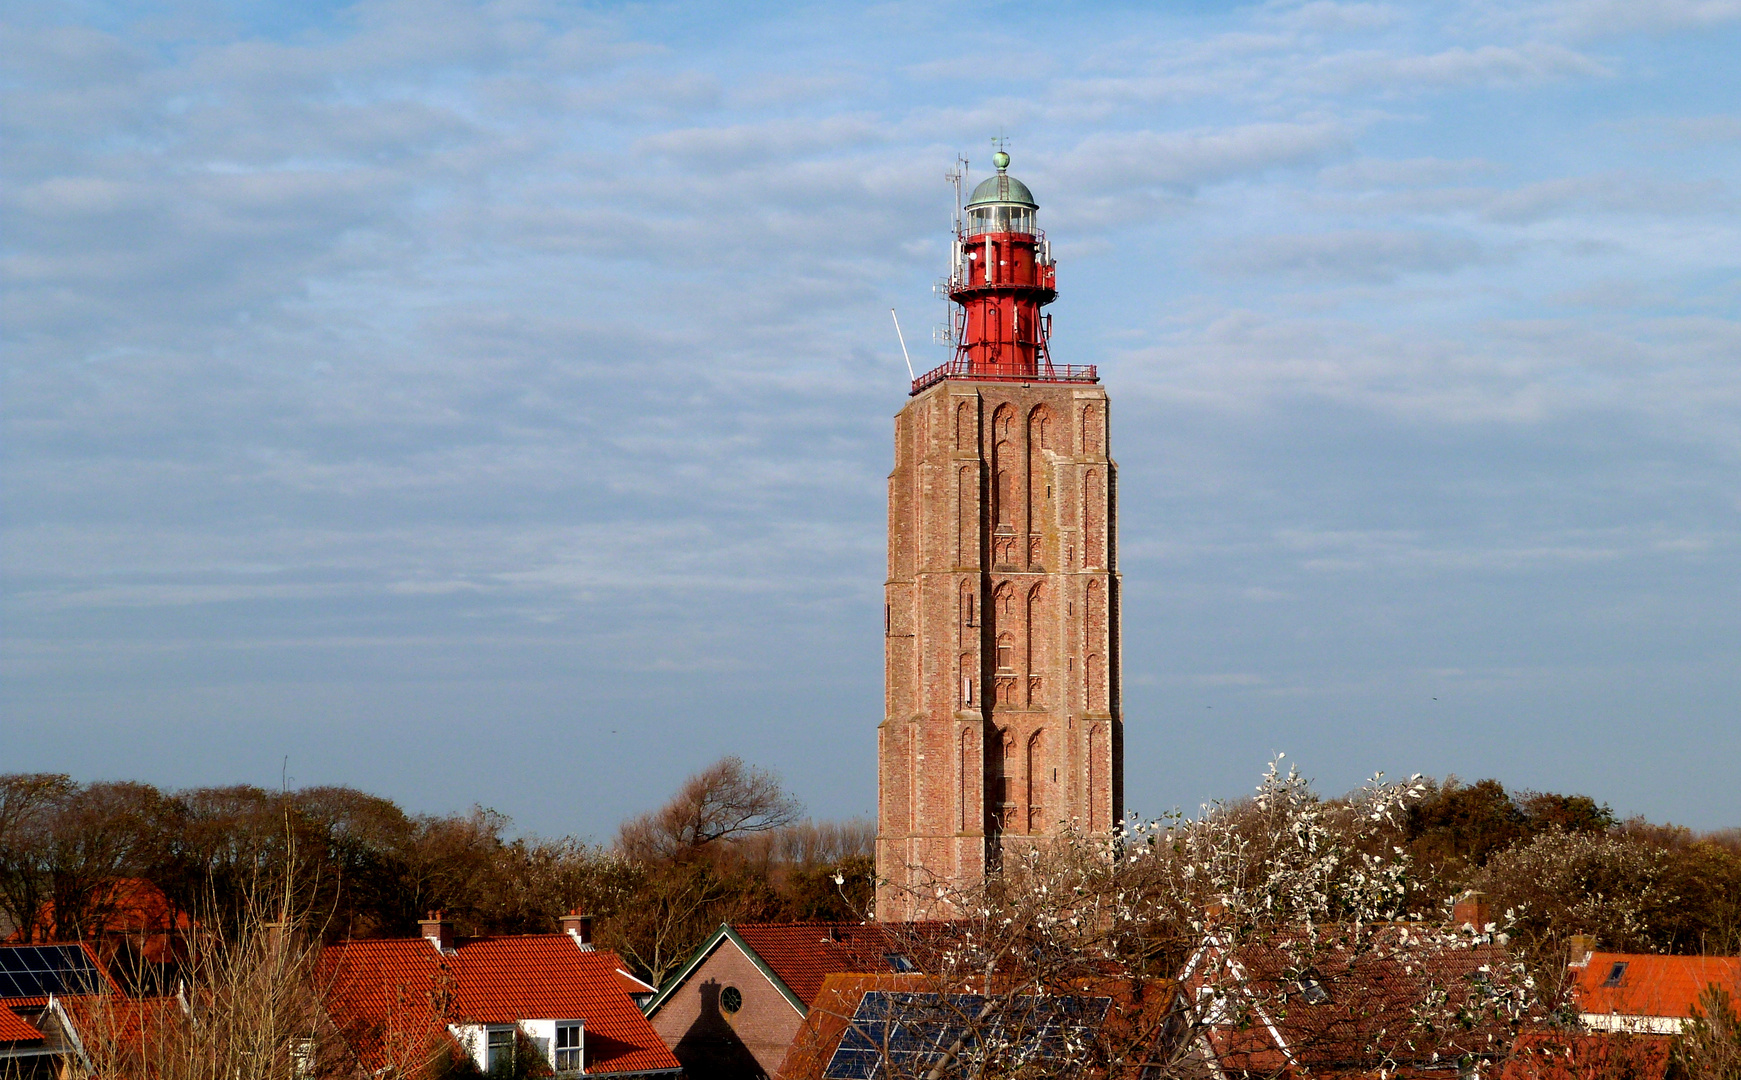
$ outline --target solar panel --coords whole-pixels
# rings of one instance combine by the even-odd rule
[[[919,1075],[951,1057],[964,1063],[995,1058],[1009,1064],[1065,1061],[1073,1049],[1100,1027],[1110,1007],[1110,999],[1075,996],[1040,996],[988,997],[981,995],[872,991],[865,993],[823,1074],[826,1080],[870,1080],[887,1075],[890,1067],[899,1075]]]
[[[85,950],[76,945],[0,946],[0,999],[95,993],[102,988],[102,979]]]

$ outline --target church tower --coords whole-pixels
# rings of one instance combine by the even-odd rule
[[[1005,854],[1071,827],[1084,834],[1108,835],[1123,815],[1115,465],[1108,455],[1108,399],[1093,367],[1054,365],[1048,348],[1052,318],[1041,310],[1056,298],[1055,264],[1029,188],[1007,173],[1009,156],[995,154],[996,175],[976,186],[956,225],[948,284],[956,349],[951,361],[913,381],[910,400],[896,417],[894,469],[890,476],[885,629],[885,715],[878,738],[877,917],[883,920],[948,916],[951,891],[977,887]]]

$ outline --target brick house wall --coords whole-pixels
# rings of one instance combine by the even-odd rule
[[[687,1076],[712,1080],[760,1080],[774,1075],[804,1017],[746,954],[731,940],[726,937],[677,990],[664,1000],[649,1019],[653,1027],[683,1065]],[[721,998],[727,988],[737,988],[743,1002],[734,1014],[722,1008]]]

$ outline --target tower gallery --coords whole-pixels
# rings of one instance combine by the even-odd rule
[[[1007,172],[1009,156],[995,154],[996,174],[976,186],[956,223],[948,282],[955,350],[952,360],[914,380],[909,401],[896,417],[894,467],[890,477],[885,629],[885,718],[879,729],[878,918],[901,919],[945,915],[1011,851],[1069,830],[1108,835],[1123,813],[1115,466],[1108,454],[1108,398],[1093,367],[1054,365],[1049,348],[1051,316],[1041,310],[1056,298],[1055,265],[1030,189]]]

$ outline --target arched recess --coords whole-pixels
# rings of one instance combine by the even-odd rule
[[[1083,522],[1083,568],[1096,568],[1105,566],[1106,494],[1101,475],[1098,470],[1090,469],[1085,473],[1082,504]]]
[[[959,593],[959,640],[964,647],[972,642],[975,623],[975,596],[973,587],[970,581],[964,579],[960,584]]]
[[[1089,710],[1100,711],[1106,709],[1106,672],[1105,657],[1109,644],[1107,636],[1107,598],[1105,585],[1098,579],[1091,579],[1086,587],[1084,621],[1085,651],[1088,655],[1086,678],[1086,698]]]
[[[956,406],[955,429],[956,451],[973,451],[977,446],[973,422],[972,410],[969,402],[963,401]]]
[[[998,815],[1000,827],[1008,831],[1018,823],[1015,813],[1015,801],[1018,791],[1015,774],[1017,763],[1017,746],[1014,734],[1006,729],[1001,734],[1001,748],[997,789]]]
[[[1086,790],[1088,805],[1088,824],[1090,832],[1102,832],[1110,826],[1108,820],[1110,797],[1107,787],[1108,772],[1110,768],[1110,756],[1107,751],[1107,734],[1105,724],[1095,724],[1090,728],[1088,742],[1087,779]]]
[[[958,766],[958,831],[967,832],[970,819],[970,805],[975,801],[971,797],[973,780],[975,773],[973,766],[973,744],[970,731],[964,730],[959,735]]]
[[[1042,629],[1046,624],[1044,616],[1045,588],[1044,583],[1036,583],[1028,592],[1026,602],[1026,618],[1024,623],[1025,661],[1024,666],[1027,677],[1027,702],[1029,706],[1040,706],[1043,702],[1045,689],[1041,672],[1045,671],[1044,638]]]
[[[1007,628],[1015,625],[1016,618],[1015,587],[1011,582],[1005,581],[998,585],[993,593],[994,612],[998,625]]]
[[[1099,410],[1094,404],[1086,404],[1081,411],[1080,438],[1081,452],[1086,456],[1096,456],[1101,449]]]
[[[1106,664],[1103,656],[1097,653],[1087,656],[1087,698],[1089,710],[1098,712],[1107,710],[1106,677]]]
[[[976,467],[964,464],[958,471],[958,541],[957,566],[972,566],[977,564],[978,546],[977,485],[975,479]]]
[[[1018,466],[1014,443],[1014,429],[1015,411],[1012,405],[1005,403],[997,407],[992,417],[994,496],[993,520],[999,530],[1008,530],[1013,527],[1016,510],[1015,501],[1015,471]]]
[[[1043,832],[1046,827],[1046,775],[1045,734],[1043,729],[1033,733],[1028,739],[1024,774],[1026,785],[1026,826],[1029,833]]]
[[[1050,410],[1042,403],[1030,411],[1028,418],[1027,498],[1025,520],[1029,538],[1026,546],[1029,567],[1041,564],[1043,522],[1047,520],[1046,513],[1049,491],[1049,471],[1045,452],[1050,449],[1052,417]]]
[[[958,690],[958,701],[963,706],[973,706],[975,697],[975,672],[971,653],[965,652],[960,655],[958,670],[958,675],[960,682]]]

